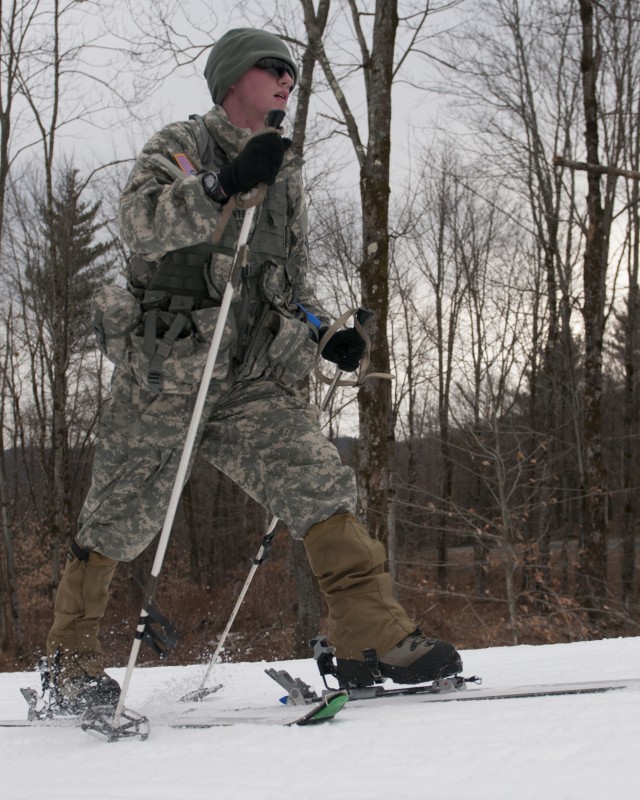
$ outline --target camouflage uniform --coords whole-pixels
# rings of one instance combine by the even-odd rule
[[[285,522],[294,537],[302,538],[311,526],[335,514],[355,511],[356,489],[352,470],[341,465],[337,451],[320,432],[317,409],[306,401],[299,383],[312,364],[315,346],[292,304],[296,300],[323,320],[328,319],[307,281],[306,217],[299,159],[288,152],[271,194],[286,198],[285,241],[271,259],[253,251],[249,237],[249,267],[235,286],[231,311],[202,419],[196,448],[199,453]],[[194,391],[152,393],[123,366],[114,372],[111,400],[102,417],[91,486],[81,514],[78,544],[117,560],[130,561],[150,543],[162,525],[195,401]],[[242,213],[228,221],[229,235],[216,246],[211,239],[222,208],[205,195],[198,176],[175,177],[170,168],[175,153],[185,154],[198,172],[216,165],[201,163],[202,139],[197,120],[169,125],[149,140],[138,159],[123,193],[120,212],[121,233],[132,251],[145,259],[132,278],[133,292],[143,292],[151,283],[154,267],[167,253],[197,246],[206,253],[205,282],[214,307],[192,312],[194,316],[214,314],[229,277],[232,255],[229,243],[236,239]],[[234,127],[218,105],[203,120],[218,148],[230,159],[235,157],[249,132]],[[266,198],[267,213],[257,208],[254,229],[277,215]],[[266,248],[278,229],[260,235],[260,248]],[[275,317],[278,337],[272,340]],[[190,376],[195,391],[198,376]]]
[[[240,274],[229,276],[243,212],[226,219],[236,200],[222,207],[205,194],[199,173],[219,173],[233,193],[248,183],[226,182],[241,162],[263,167],[256,155],[237,157],[251,132],[235,127],[218,104],[205,117],[167,126],[145,145],[122,195],[120,217],[122,236],[132,252],[128,288],[102,287],[91,307],[100,349],[116,364],[110,402],[102,417],[91,486],[81,513],[80,528],[58,588],[47,649],[59,703],[75,714],[90,706],[114,705],[120,692],[117,682],[105,673],[98,631],[117,561],[133,559],[153,540],[164,519],[195,404],[196,394],[226,286],[232,277],[233,296],[194,449],[285,522],[295,537],[303,538],[309,564],[327,601],[335,645],[337,672],[342,685],[369,685],[382,676],[411,684],[460,671],[460,656],[452,645],[423,636],[393,595],[392,579],[385,570],[386,548],[371,538],[354,516],[356,495],[353,472],[341,464],[336,450],[320,432],[317,409],[309,404],[300,388],[314,361],[316,346],[298,303],[326,324],[330,320],[317,302],[307,279],[306,216],[299,160],[288,151],[279,170],[257,172],[270,187],[255,214],[249,240],[249,257]],[[286,45],[271,33],[252,29],[233,29],[217,40],[204,69],[214,103],[219,102],[251,68],[270,71],[282,101],[298,74]],[[248,145],[256,154],[273,131]],[[362,653],[373,648],[380,656],[377,667]],[[340,355],[335,362],[353,368]],[[235,117],[233,97],[227,107]]]

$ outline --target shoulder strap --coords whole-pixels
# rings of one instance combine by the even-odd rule
[[[197,114],[190,114],[189,119],[197,123],[196,134],[198,145],[198,154],[200,162],[204,165],[209,162],[212,156],[212,147],[214,142],[210,132],[206,125],[202,116]]]

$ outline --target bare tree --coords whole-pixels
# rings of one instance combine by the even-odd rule
[[[364,144],[355,118],[327,54],[312,2],[301,0],[310,48],[321,65],[341,111],[359,165],[362,220],[362,260],[360,268],[363,304],[375,312],[375,320],[372,326],[372,336],[377,368],[388,372],[389,356],[386,334],[388,309],[389,199],[391,88],[393,78],[395,41],[398,19],[396,2],[377,2],[373,13],[372,42],[370,47],[363,25],[364,17],[354,2],[350,3],[351,18],[360,50],[360,65],[364,75],[368,115],[368,141]],[[360,478],[367,521],[371,534],[388,543],[390,441],[394,440],[391,428],[391,396],[388,387],[368,387],[364,385],[359,394],[361,436],[360,449]]]
[[[10,269],[12,293],[20,309],[20,334],[16,329],[13,336],[31,356],[26,367],[30,376],[31,393],[15,397],[24,415],[28,409],[36,422],[30,446],[37,445],[38,466],[49,490],[40,495],[44,514],[42,521],[50,534],[54,553],[52,583],[57,584],[59,547],[74,530],[73,511],[79,499],[73,489],[78,483],[71,461],[72,450],[90,447],[98,409],[93,404],[90,382],[84,374],[84,365],[94,349],[88,311],[90,296],[113,266],[108,254],[111,248],[110,241],[99,241],[102,225],[99,219],[100,202],[88,203],[81,199],[83,188],[73,167],[62,173],[49,207],[37,189],[25,195],[16,194],[11,235],[7,237],[14,266]]]
[[[17,363],[19,356],[13,344],[13,314],[10,307],[4,321],[4,337],[0,375],[0,380],[4,388],[0,396],[0,521],[3,545],[0,549],[0,574],[2,578],[0,582],[0,653],[13,651],[19,659],[24,653],[24,634],[21,616],[15,558],[15,548],[14,543],[16,500],[16,481],[10,479],[9,469],[15,474],[15,463],[7,464],[7,453],[16,451],[17,435],[11,400],[15,396],[7,387],[14,385]]]
[[[574,3],[561,0],[491,0],[468,5],[470,24],[457,32],[477,45],[471,55],[462,47],[450,62],[456,72],[446,72],[452,84],[458,74],[457,96],[469,101],[468,121],[477,129],[475,166],[489,184],[499,183],[512,194],[513,202],[500,210],[518,221],[524,246],[531,255],[531,309],[534,321],[529,376],[530,449],[539,453],[529,472],[535,495],[544,490],[546,502],[533,503],[529,520],[532,566],[531,574],[548,576],[550,530],[566,533],[573,524],[581,533],[580,565],[586,604],[601,606],[606,578],[606,511],[612,480],[605,466],[602,396],[603,352],[610,309],[615,303],[616,273],[611,263],[610,242],[620,207],[629,200],[621,196],[617,179],[621,176],[634,180],[629,117],[636,113],[633,88],[637,82],[637,9],[624,0],[601,3]],[[575,312],[580,311],[582,336],[577,335]],[[588,199],[585,208],[580,195],[585,185]],[[586,162],[576,160],[584,151]]]
[[[581,589],[588,607],[595,610],[601,606],[606,592],[607,574],[607,525],[606,502],[607,474],[602,451],[603,422],[602,415],[602,397],[603,357],[609,236],[601,188],[601,176],[590,170],[587,174],[588,185],[587,204],[588,223],[586,233],[583,276],[584,301],[582,310],[585,334],[585,371],[583,397],[583,437],[585,457],[584,488],[585,512],[580,551]],[[600,157],[598,82],[600,66],[594,4],[591,0],[579,0],[580,16],[582,27],[582,55],[581,64],[585,126],[585,145],[588,163],[598,164]]]
[[[473,257],[467,248],[473,246],[473,230],[468,227],[470,219],[464,220],[467,209],[456,174],[456,168],[446,152],[437,163],[426,168],[418,182],[424,189],[416,239],[409,246],[414,266],[429,286],[433,310],[431,314],[422,313],[421,320],[433,342],[435,358],[434,380],[437,399],[438,438],[440,454],[437,505],[439,510],[435,516],[435,525],[437,544],[438,579],[441,589],[447,585],[447,553],[449,542],[449,510],[452,496],[453,464],[451,453],[450,422],[451,391],[456,359],[454,354],[459,337],[459,319],[468,283],[469,259]]]
[[[420,44],[426,19],[432,11],[431,5],[401,6],[396,2],[375,2],[372,8],[352,0],[348,3],[349,23],[354,32],[356,53],[343,66],[331,57],[330,42],[319,30],[317,16],[311,0],[301,0],[309,46],[320,64],[339,110],[340,120],[335,122],[348,137],[354,150],[359,172],[360,209],[362,220],[362,253],[359,268],[362,302],[375,312],[372,334],[376,368],[387,373],[390,364],[387,336],[389,300],[389,194],[391,143],[392,86],[408,56]],[[390,532],[389,520],[393,515],[391,504],[391,482],[392,444],[394,437],[391,389],[387,385],[364,384],[359,393],[360,431],[360,485],[363,508],[371,534],[387,543]],[[347,98],[347,77],[355,72],[363,79],[366,99],[366,140],[354,111]],[[399,29],[405,32],[401,48],[398,38]],[[345,60],[344,48],[339,58]]]
[[[640,412],[640,403],[638,377],[638,327],[640,323],[640,293],[639,280],[640,258],[640,218],[638,212],[640,205],[640,174],[627,185],[628,206],[628,224],[629,228],[627,258],[628,289],[624,327],[624,422],[623,445],[623,486],[625,494],[623,532],[622,590],[624,600],[629,602],[633,591],[636,568],[636,534],[638,510],[637,489],[640,479],[640,462],[637,445],[640,434],[639,416]],[[628,131],[628,160],[637,172],[640,167],[640,95],[630,73],[627,78],[629,85],[628,93],[630,98],[636,93],[636,102],[629,102]]]

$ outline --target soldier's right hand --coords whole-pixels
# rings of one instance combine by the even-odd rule
[[[266,132],[249,139],[240,154],[230,163],[221,168],[219,174],[220,184],[227,196],[235,195],[240,192],[245,193],[260,183],[270,186],[274,183],[283,161],[285,152],[291,144],[290,140],[285,139],[276,132]]]

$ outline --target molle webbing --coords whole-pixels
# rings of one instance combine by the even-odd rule
[[[147,263],[131,265],[132,286],[143,290],[142,305],[145,312],[143,342],[144,355],[149,364],[147,378],[151,393],[161,393],[164,363],[173,353],[177,340],[197,333],[197,326],[193,327],[190,311],[220,304],[210,295],[206,279],[211,260],[218,254],[234,256],[243,213],[237,210],[224,228],[220,239],[216,244],[202,243],[166,253],[158,262],[151,276]],[[242,275],[244,287],[241,309],[235,311],[239,341],[244,341],[255,323],[259,312],[259,302],[257,278],[266,262],[276,263],[282,267],[286,265],[289,253],[287,225],[289,212],[286,180],[279,180],[269,189],[250,237],[249,248],[251,255],[250,263]],[[200,117],[193,120],[195,134],[198,141],[198,154],[204,170],[217,170],[226,162],[226,156]],[[164,313],[176,314],[173,320]]]
[[[204,268],[209,259],[202,252],[194,253],[179,251],[173,251],[166,254],[159,263],[157,268],[150,282],[144,298],[144,305],[150,307],[159,303],[168,295],[172,298],[176,297],[189,298],[189,303],[181,303],[182,307],[194,305],[210,297],[204,275]]]

